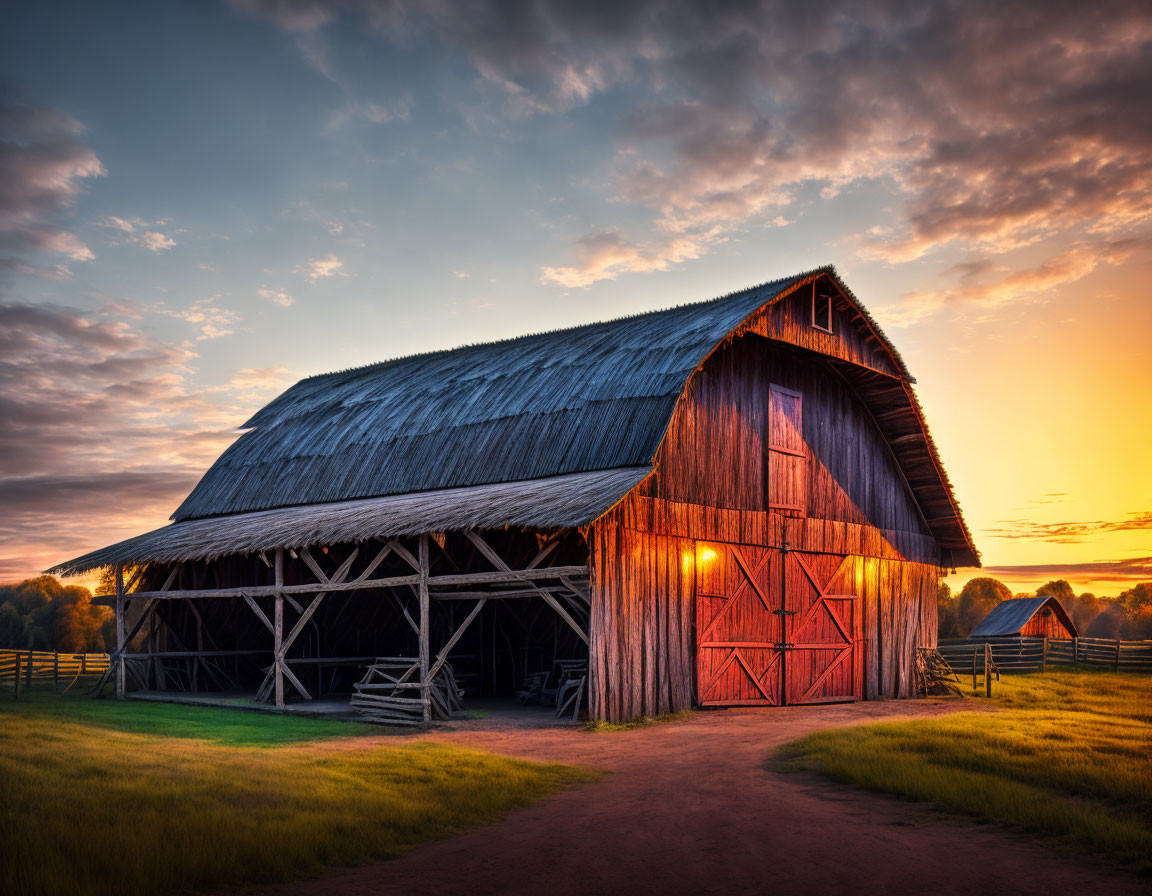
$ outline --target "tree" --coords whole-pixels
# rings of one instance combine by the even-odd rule
[[[0,648],[28,649],[28,634],[25,624],[25,619],[13,603],[2,603],[0,607]]]
[[[941,580],[938,585],[937,605],[938,609],[938,638],[952,638],[959,637],[956,631],[956,601],[949,585]]]
[[[1101,611],[1094,619],[1085,633],[1086,637],[1113,639],[1122,637],[1122,631],[1128,619],[1123,609],[1118,604],[1111,600],[1101,601]]]
[[[1093,593],[1083,593],[1077,598],[1071,614],[1075,627],[1080,634],[1086,633],[1092,622],[1100,612],[1101,608],[1099,599]]]
[[[1116,598],[1116,602],[1130,618],[1135,617],[1144,607],[1152,607],[1152,582],[1138,584],[1131,589],[1124,591]]]
[[[92,593],[85,587],[73,585],[65,586],[52,576],[42,576],[14,585],[0,586],[0,647],[71,652],[108,649],[104,631],[113,614],[109,608],[91,606]]]
[[[988,577],[980,577],[970,580],[965,584],[956,601],[956,627],[959,637],[967,637],[976,626],[996,605],[1012,597],[1012,593],[1001,581]]]
[[[1076,596],[1069,582],[1065,580],[1055,580],[1047,583],[1036,590],[1036,597],[1055,597],[1066,611],[1071,615],[1077,600]]]
[[[1126,623],[1122,631],[1122,636],[1130,640],[1152,640],[1152,605],[1146,605],[1137,611]]]

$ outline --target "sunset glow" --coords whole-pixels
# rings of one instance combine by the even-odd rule
[[[0,431],[0,583],[23,579],[67,558],[161,525],[256,409],[301,377],[400,356],[693,302],[832,262],[902,353],[986,569],[950,576],[952,587],[985,573],[1024,593],[1056,577],[1104,596],[1152,579],[1152,300],[1152,20],[1145,3],[1051,4],[941,3],[766,4],[737,12],[645,2],[597,8],[538,2],[511,24],[495,5],[233,0],[201,4],[23,4],[0,31],[0,388],[4,425]]]

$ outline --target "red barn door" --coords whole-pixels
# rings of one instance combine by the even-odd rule
[[[852,574],[854,565],[850,557],[789,551],[784,553],[784,605],[787,630],[783,701],[791,705],[848,701],[861,698],[863,687],[863,651],[859,644],[862,631],[862,618]]]
[[[782,607],[779,580],[779,553],[765,548],[710,542],[696,542],[696,574],[697,694],[700,704],[708,706],[743,705],[779,705],[782,693],[780,637],[783,616],[778,612]]]
[[[696,606],[697,700],[703,706],[800,704],[848,701],[862,697],[863,653],[859,647],[861,620],[852,586],[852,559],[837,555],[813,554],[715,542],[696,542]]]

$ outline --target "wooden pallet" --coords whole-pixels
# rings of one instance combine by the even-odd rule
[[[424,704],[419,676],[420,664],[418,658],[402,657],[380,658],[367,667],[365,677],[354,685],[355,693],[351,700],[351,708],[366,721],[382,724],[403,725],[422,725]],[[448,720],[454,712],[462,711],[463,693],[457,685],[452,667],[444,662],[430,684],[428,694],[433,719]]]

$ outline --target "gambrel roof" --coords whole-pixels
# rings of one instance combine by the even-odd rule
[[[327,504],[377,501],[374,524],[356,539],[381,533],[381,498],[422,494],[444,513],[421,516],[431,532],[457,528],[453,501],[472,502],[472,489],[537,482],[533,525],[539,528],[573,527],[591,522],[627,493],[652,468],[675,407],[691,378],[711,354],[740,334],[759,312],[819,277],[828,277],[851,306],[895,375],[865,369],[856,389],[876,417],[938,542],[961,566],[979,561],[911,388],[912,379],[896,351],[830,266],[763,284],[712,300],[610,321],[403,358],[302,380],[253,416],[240,437],[218,459],[172,516],[176,524],[61,565],[59,571],[75,572],[124,560],[173,559],[162,545],[189,544],[179,529],[214,519],[220,523],[211,556],[242,550],[218,551],[230,532],[251,529],[242,518],[273,510],[298,521],[297,541],[308,533],[308,521]],[[489,512],[465,514],[474,528],[527,525],[495,499]],[[591,489],[586,501],[573,497],[577,481]]]

